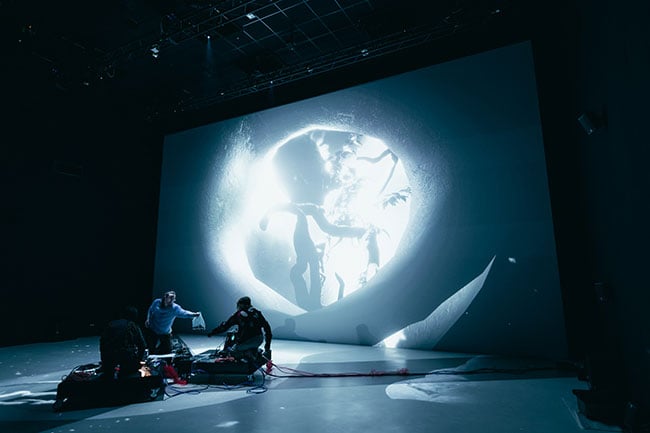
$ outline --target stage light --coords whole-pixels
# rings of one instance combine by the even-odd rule
[[[255,19],[256,18],[257,18],[255,14],[251,13],[247,13],[249,14],[246,14],[246,17],[251,20]]]
[[[154,58],[158,58],[160,50],[159,49],[157,45],[153,45],[150,50],[151,53]]]

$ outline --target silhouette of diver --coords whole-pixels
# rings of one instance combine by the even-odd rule
[[[311,216],[322,231],[329,235],[337,237],[360,238],[366,233],[366,228],[332,224],[327,220],[321,207],[310,203],[297,204],[293,203],[285,203],[272,206],[261,219],[259,225],[260,229],[267,230],[270,216],[274,213],[281,212],[288,212],[296,215],[296,223],[293,236],[293,243],[296,256],[296,262],[290,271],[290,279],[294,287],[297,305],[309,311],[322,308],[321,297],[323,283],[321,270],[324,246],[315,244],[310,235],[307,216]],[[309,269],[309,289],[302,275]]]

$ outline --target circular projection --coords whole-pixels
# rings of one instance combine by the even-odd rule
[[[312,311],[334,303],[367,285],[375,275],[394,255],[408,223],[411,189],[400,158],[382,140],[352,131],[312,128],[297,132],[271,148],[256,169],[254,179],[249,180],[242,214],[236,217],[240,225],[244,221],[249,230],[243,230],[247,261],[254,278],[303,310]]]

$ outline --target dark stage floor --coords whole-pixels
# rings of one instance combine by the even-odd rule
[[[0,348],[0,431],[8,433],[41,432],[204,432],[229,431],[271,433],[302,432],[463,432],[512,432],[567,433],[588,430],[620,431],[620,429],[590,421],[579,413],[572,389],[587,389],[587,384],[578,380],[573,373],[554,369],[554,364],[539,360],[515,359],[478,355],[290,341],[273,341],[274,366],[269,374],[254,372],[252,386],[229,386],[198,384],[168,385],[163,400],[121,406],[54,412],[52,408],[56,395],[57,384],[77,365],[99,362],[98,338],[82,338],[74,340]],[[216,347],[223,340],[188,334],[181,337],[195,355]],[[313,373],[304,377],[286,377],[300,373]]]

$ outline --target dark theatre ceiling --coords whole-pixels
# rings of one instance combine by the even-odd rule
[[[298,99],[502,45],[526,37],[526,27],[535,13],[529,1],[526,7],[515,1],[501,0],[235,0],[217,1],[195,0],[99,0],[85,1],[0,0],[0,12],[5,52],[11,66],[2,72],[9,75],[3,80],[14,107],[26,109],[35,104],[44,104],[52,110],[65,103],[105,104],[139,119],[162,123],[168,127],[177,119],[195,117],[212,110],[220,117],[236,115],[243,101],[263,100],[259,107]]]

